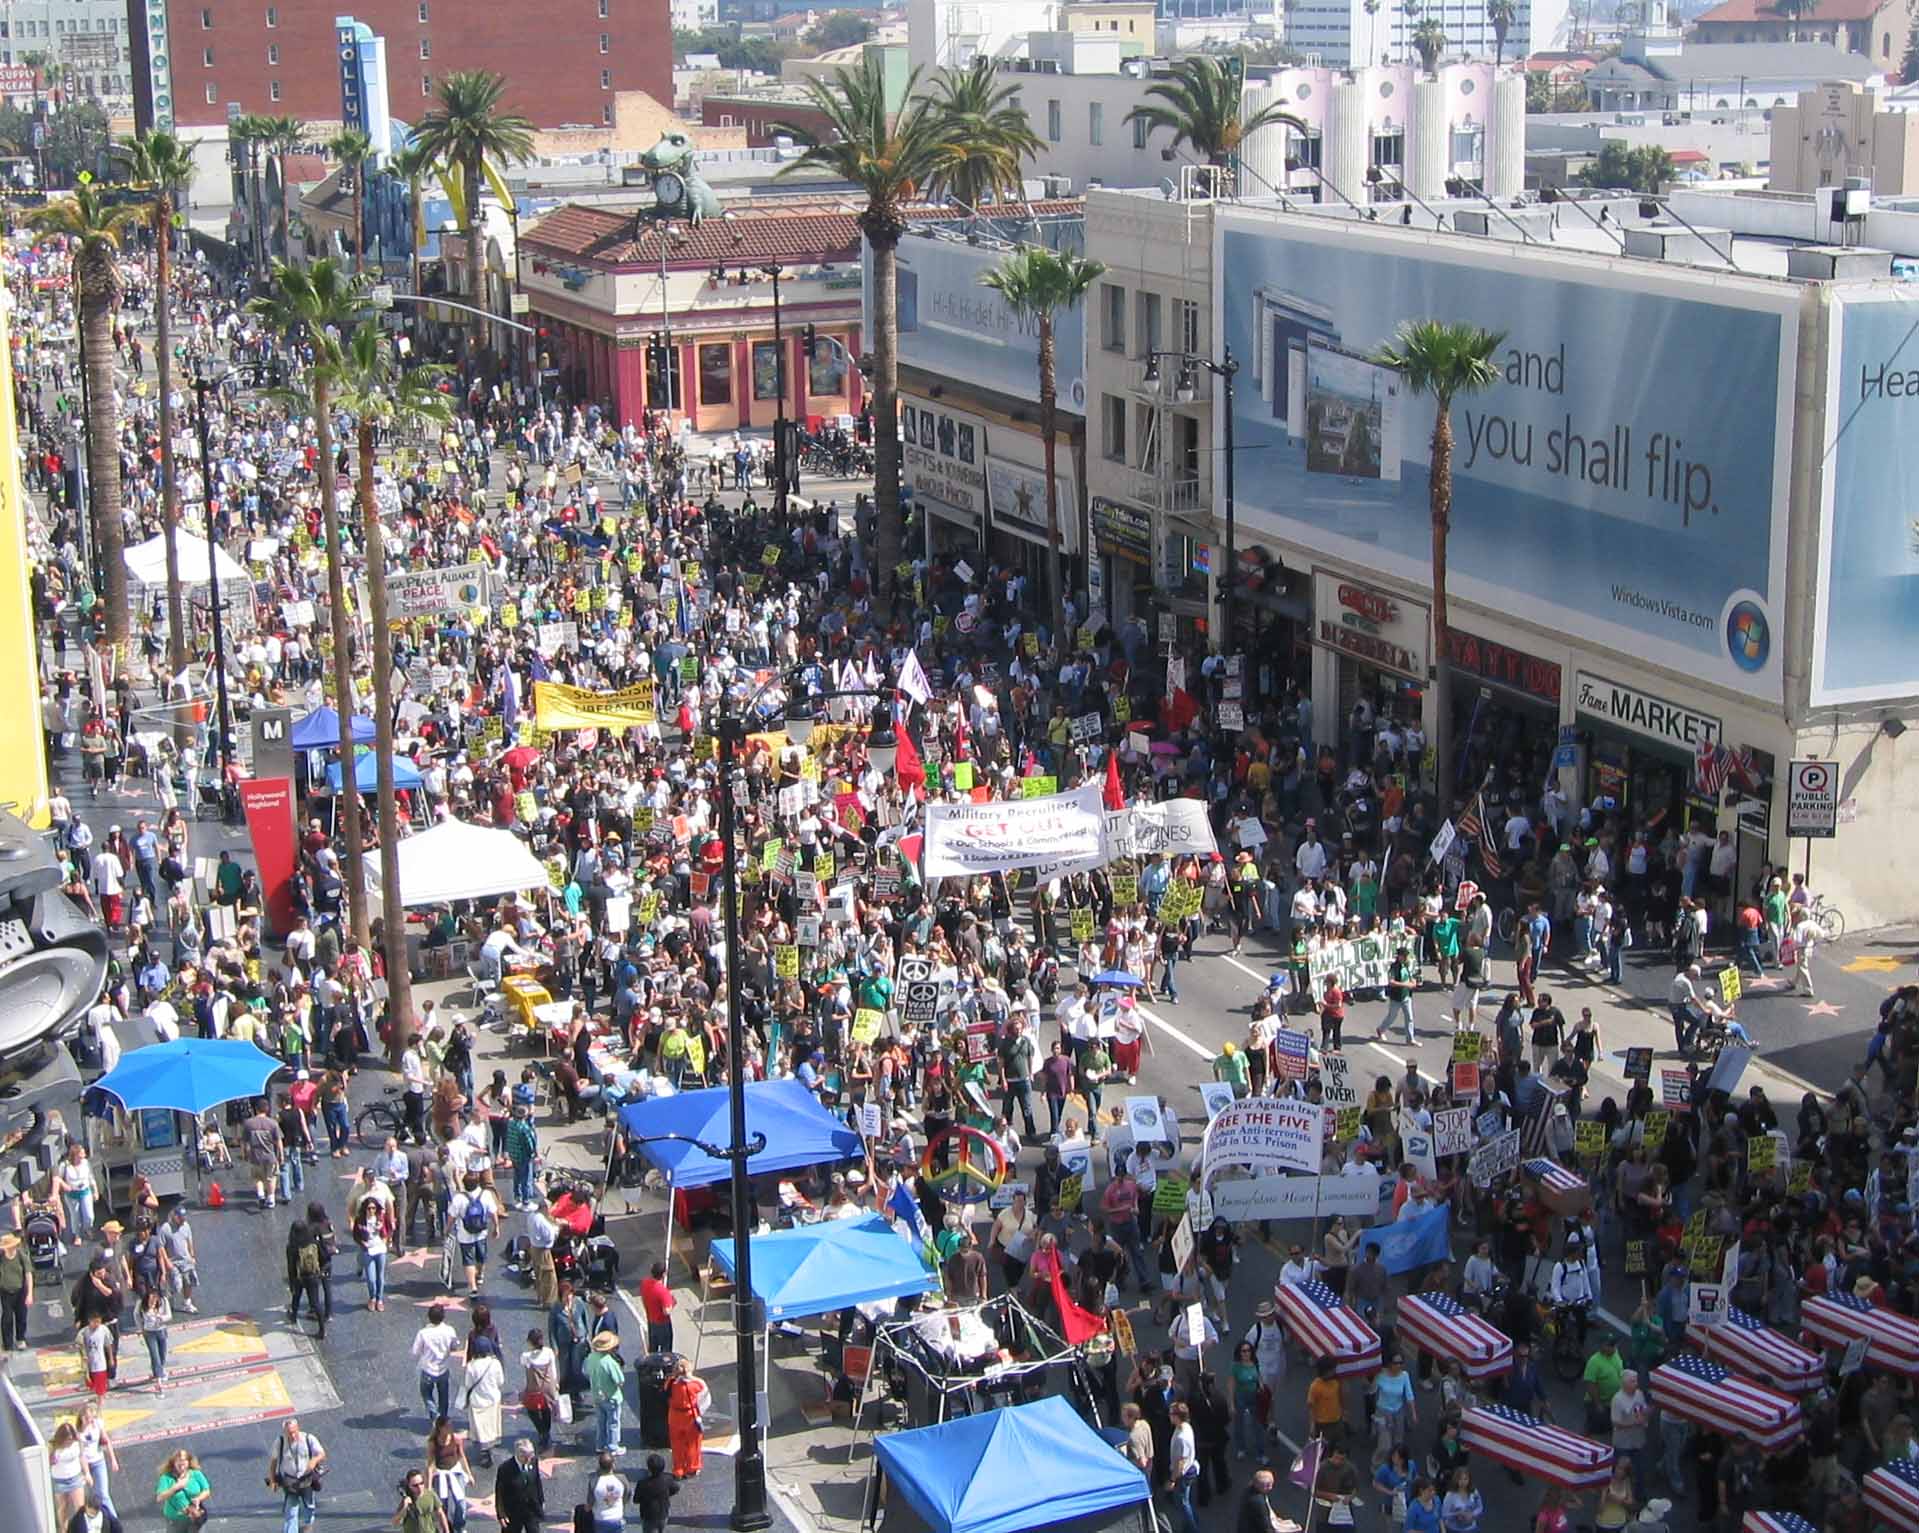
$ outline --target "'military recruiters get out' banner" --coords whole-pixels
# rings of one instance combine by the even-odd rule
[[[927,805],[922,874],[927,877],[960,877],[1065,862],[1096,866],[1106,860],[1106,818],[1102,804],[1102,784],[1096,780],[1072,792],[1019,800]]]

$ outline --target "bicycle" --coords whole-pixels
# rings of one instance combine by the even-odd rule
[[[387,1087],[383,1099],[371,1103],[361,1110],[354,1121],[355,1132],[363,1146],[370,1150],[383,1149],[388,1137],[404,1140],[407,1130],[403,1111],[399,1103],[393,1100],[400,1092],[400,1087]]]
[[[1586,1361],[1579,1328],[1574,1322],[1575,1313],[1581,1307],[1576,1305],[1542,1306],[1541,1331],[1547,1344],[1550,1364],[1556,1376],[1566,1383],[1576,1382],[1583,1377]]]
[[[1820,928],[1823,942],[1834,943],[1842,939],[1846,930],[1846,917],[1838,907],[1828,902],[1824,893],[1814,894],[1806,913]]]

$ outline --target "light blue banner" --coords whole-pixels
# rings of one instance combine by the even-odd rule
[[[1381,1263],[1389,1274],[1399,1275],[1451,1258],[1449,1208],[1442,1206],[1427,1213],[1405,1221],[1364,1230],[1361,1234],[1361,1249],[1375,1243],[1379,1245]]]

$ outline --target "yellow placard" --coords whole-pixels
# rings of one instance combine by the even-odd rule
[[[503,604],[500,610],[500,621],[502,626],[510,629],[516,627],[519,621],[519,615],[517,605],[510,602]]]
[[[637,910],[637,919],[642,926],[649,926],[658,918],[660,909],[660,894],[656,891],[651,891],[642,897]]]
[[[1070,927],[1072,936],[1075,941],[1087,941],[1093,937],[1095,926],[1094,912],[1087,907],[1072,910]]]
[[[1022,797],[1028,799],[1051,795],[1058,792],[1057,777],[1049,776],[1032,776],[1021,779]]]
[[[1719,975],[1719,985],[1722,1003],[1729,1006],[1738,1000],[1742,992],[1741,976],[1735,964],[1722,970]]]
[[[836,870],[836,862],[832,854],[822,851],[816,853],[812,870],[815,876],[823,883],[832,878]]]
[[[798,979],[800,970],[800,957],[798,945],[783,944],[775,946],[775,973],[779,979]]]
[[[854,1041],[864,1044],[871,1044],[878,1038],[885,1022],[885,1013],[871,1008],[860,1008],[855,1011],[851,1028],[851,1035]]]
[[[1769,1173],[1776,1169],[1778,1160],[1778,1141],[1769,1134],[1762,1134],[1750,1138],[1747,1143],[1748,1171],[1754,1175]]]

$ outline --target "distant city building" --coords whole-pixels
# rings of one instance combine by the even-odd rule
[[[1437,6],[1412,5],[1403,0],[1383,0],[1375,14],[1367,14],[1364,0],[1302,0],[1284,13],[1287,44],[1325,67],[1343,68],[1366,62],[1403,62],[1417,57],[1411,39],[1420,21],[1430,18],[1443,22],[1447,36],[1446,58],[1492,59],[1498,47],[1486,0],[1448,0]],[[1510,60],[1567,45],[1570,23],[1570,0],[1521,0],[1515,20],[1504,41],[1503,58]]]
[[[1768,190],[1806,194],[1827,187],[1843,187],[1848,178],[1863,177],[1877,198],[1919,194],[1919,113],[1889,105],[1886,94],[1853,81],[1833,81],[1800,93],[1793,105],[1774,108],[1771,114],[1771,157]]]
[[[67,87],[77,97],[115,106],[130,98],[132,81],[127,0],[63,0],[57,7],[44,0],[0,0],[0,64],[22,64],[28,55],[43,55],[64,72]]]
[[[1911,18],[1906,0],[1819,0],[1793,15],[1774,0],[1727,0],[1695,18],[1689,35],[1699,43],[1820,43],[1869,57],[1882,70],[1895,71],[1901,66]]]

